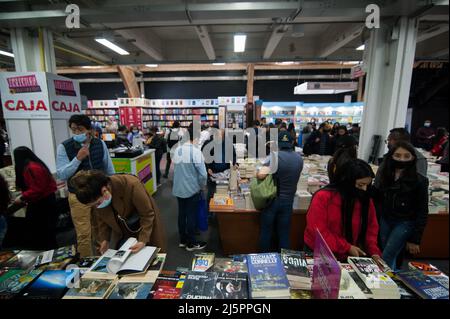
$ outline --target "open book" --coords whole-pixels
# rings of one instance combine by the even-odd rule
[[[159,250],[157,247],[146,246],[137,253],[132,253],[130,248],[137,243],[137,238],[129,238],[120,248],[119,250],[114,250],[110,249],[90,268],[89,272],[95,272],[112,274],[123,275],[141,273],[146,271],[156,257]]]

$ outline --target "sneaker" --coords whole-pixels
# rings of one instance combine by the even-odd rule
[[[182,248],[186,248],[187,244],[185,243],[179,243],[179,246],[177,247]]]
[[[195,244],[190,244],[186,246],[186,250],[188,251],[201,250],[205,248],[207,244],[206,242],[199,242]]]

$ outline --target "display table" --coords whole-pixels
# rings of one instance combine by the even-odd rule
[[[259,251],[260,216],[260,212],[253,210],[236,210],[232,212],[216,211],[213,210],[217,217],[220,237],[224,255],[253,253]],[[421,253],[415,258],[427,258],[448,259],[449,255],[449,214],[429,214],[428,221],[422,240],[421,247]],[[291,249],[298,250],[303,250],[303,236],[306,225],[306,210],[294,209],[291,224],[291,231],[290,235]]]
[[[141,180],[149,194],[154,194],[157,189],[156,177],[155,150],[150,149],[144,151],[144,153],[138,156],[131,158],[125,158],[115,157],[114,153],[111,154],[112,162],[114,166],[116,174],[124,173],[131,174],[137,176]]]

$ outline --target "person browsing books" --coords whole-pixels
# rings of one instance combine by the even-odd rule
[[[69,200],[70,210],[77,237],[77,248],[81,257],[93,256],[93,247],[92,242],[95,241],[95,233],[91,229],[91,207],[90,207],[79,202],[70,185],[70,179],[79,171],[94,169],[103,171],[106,175],[113,175],[115,171],[106,144],[101,140],[94,137],[90,119],[85,115],[73,115],[69,120],[69,128],[71,129],[73,136],[60,144],[57,149],[57,158],[56,162],[57,170],[57,175],[60,180],[67,181],[69,193]]]
[[[164,252],[166,248],[166,240],[164,228],[160,218],[160,212],[152,196],[148,194],[144,186],[136,176],[123,174],[108,176],[101,171],[91,170],[89,171],[80,171],[71,179],[70,183],[78,200],[82,203],[92,208],[93,221],[98,233],[98,239],[100,243],[99,252],[102,254],[111,247],[120,247],[123,242],[131,237],[136,237],[138,241],[130,250],[137,252],[148,244],[160,248]]]
[[[374,205],[369,195],[368,189],[372,182],[374,175],[370,166],[362,160],[354,159],[338,167],[335,173],[334,182],[315,193],[312,199],[306,218],[307,223],[304,235],[305,250],[313,250],[315,245],[315,237],[317,228],[338,260],[345,261],[348,256],[360,257],[365,256],[370,256],[375,259],[380,259],[381,252],[377,245],[377,241],[379,228]]]
[[[393,270],[397,269],[396,259],[405,247],[412,255],[420,253],[420,242],[427,222],[428,214],[428,179],[417,172],[416,164],[415,149],[410,143],[402,142],[398,142],[390,150],[385,160],[385,165],[378,170],[380,179],[377,188],[379,206],[381,207],[380,238],[381,245],[383,249],[383,258],[386,262]]]
[[[57,189],[56,183],[47,165],[40,159],[27,147],[23,146],[14,149],[14,162],[16,177],[16,188],[22,191],[22,195],[15,199],[15,204],[19,205],[22,204],[27,205],[26,216],[27,231],[24,232],[26,239],[28,249],[39,250],[47,250],[56,248],[56,231],[57,217],[56,198],[55,193]]]

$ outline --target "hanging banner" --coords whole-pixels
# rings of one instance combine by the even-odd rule
[[[365,75],[365,70],[364,72],[363,67],[360,63],[359,65],[356,65],[351,68],[351,79],[355,79],[361,77]]]
[[[50,118],[50,108],[46,78],[45,72],[0,72],[0,92],[4,117],[6,119],[46,119]]]
[[[51,115],[52,119],[68,119],[75,114],[81,114],[81,99],[79,85],[78,81],[61,76],[49,73],[46,74],[49,100],[51,107]]]

